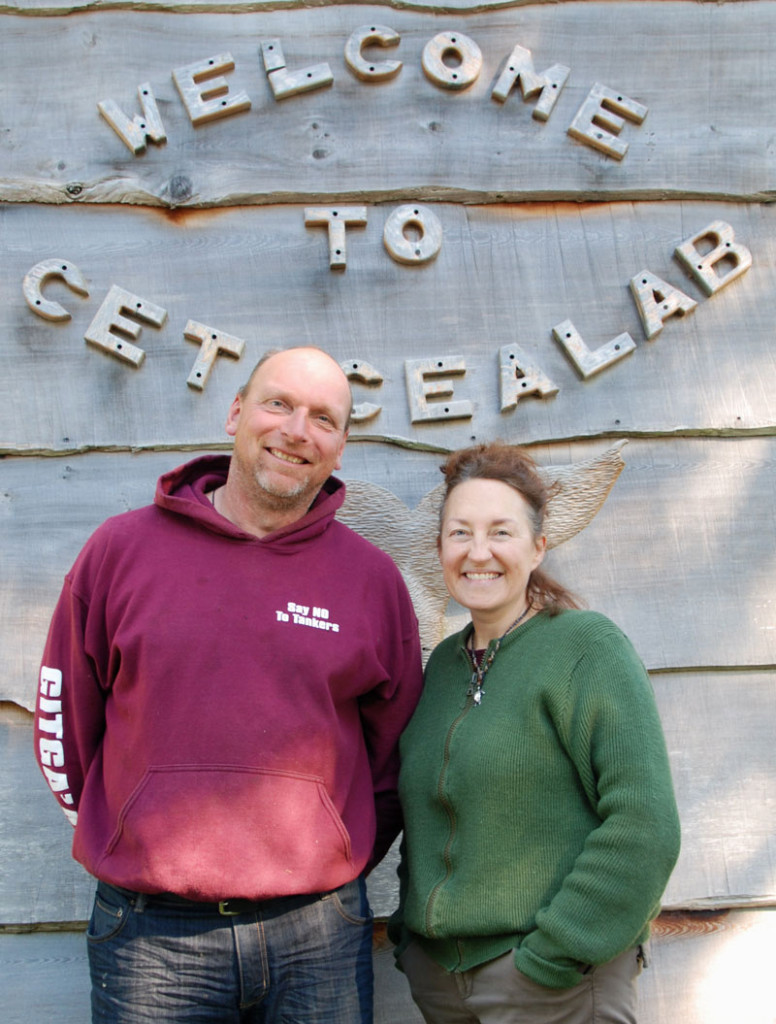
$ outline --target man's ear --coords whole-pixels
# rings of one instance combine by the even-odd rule
[[[241,397],[238,393],[234,399],[228,413],[225,426],[226,432],[228,435],[233,437],[236,433],[238,423],[241,410]]]
[[[342,441],[339,453],[334,468],[335,470],[339,470],[341,467],[347,440],[349,433],[349,429],[346,429],[344,432]]]

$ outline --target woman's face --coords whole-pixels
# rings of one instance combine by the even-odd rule
[[[527,587],[530,574],[543,561],[546,545],[546,537],[534,538],[529,505],[515,489],[498,480],[475,479],[459,484],[450,493],[444,510],[439,541],[439,554],[446,584],[452,597],[472,612],[472,619],[507,628],[525,608]]]

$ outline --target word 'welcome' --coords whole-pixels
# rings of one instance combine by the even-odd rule
[[[224,74],[236,66],[230,53],[225,52],[173,70],[172,79],[194,127],[251,110],[251,100],[245,91],[231,94]],[[649,108],[600,83],[595,83],[567,129],[568,135],[620,161],[626,153],[629,145],[618,137],[627,120],[641,125]],[[535,70],[531,51],[517,44],[509,55],[489,95],[503,104],[519,83],[524,100],[536,98],[533,117],[547,122],[571,71],[567,66],[555,64],[540,73]],[[472,85],[481,73],[483,56],[476,42],[460,32],[440,32],[424,46],[421,61],[426,77],[440,88],[459,91]],[[150,82],[138,85],[138,96],[142,113],[129,117],[112,98],[96,104],[102,116],[135,156],[144,153],[149,141],[158,145],[166,142],[167,135]],[[335,79],[327,62],[291,71],[287,66],[280,39],[262,40],[260,47],[264,66],[275,101],[329,86]],[[356,28],[345,46],[345,63],[360,80],[380,83],[395,77],[402,69],[402,61],[369,61],[363,52],[366,46],[397,46],[401,37],[388,26],[373,25]]]

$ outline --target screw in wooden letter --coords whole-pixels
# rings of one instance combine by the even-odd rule
[[[627,153],[628,144],[616,137],[624,125],[624,117],[640,125],[648,113],[648,108],[608,88],[597,82],[591,90],[567,131],[572,137],[597,149],[607,155],[619,160]]]
[[[219,354],[225,354],[239,360],[244,351],[245,341],[221,331],[217,331],[203,324],[189,319],[184,330],[184,336],[187,340],[200,343],[200,351],[187,379],[187,385],[198,390],[203,390],[217,358]]]
[[[222,98],[228,95],[229,87],[221,72],[234,69],[234,62],[231,54],[225,53],[173,70],[172,77],[194,127],[211,121],[250,109],[251,102],[246,93],[242,92],[229,99]]]
[[[377,369],[370,364],[358,359],[342,360],[340,365],[348,380],[354,380],[370,386],[377,386],[383,383],[383,376]],[[357,423],[364,422],[374,418],[381,412],[382,407],[373,403],[365,402],[354,405],[351,414],[351,423]]]
[[[630,288],[636,303],[646,337],[649,341],[663,329],[665,320],[676,314],[683,315],[692,312],[697,306],[697,302],[680,290],[645,269],[630,280]]]
[[[734,242],[734,232],[732,227],[724,221],[718,220],[713,222],[690,239],[676,248],[674,255],[696,281],[709,297],[746,272],[752,265],[751,252],[745,247]],[[704,255],[698,250],[698,244],[706,239],[712,246],[711,250]],[[717,264],[732,264],[732,268],[721,277],[717,271]]]
[[[329,264],[331,270],[345,270],[347,265],[346,246],[346,225],[364,226],[367,222],[367,209],[363,207],[307,207],[304,212],[306,226],[328,226],[329,252]]]
[[[405,361],[405,378],[412,423],[464,418],[470,418],[473,414],[473,406],[470,400],[440,401],[428,402],[428,398],[443,399],[454,394],[453,382],[449,379],[435,379],[428,382],[427,378],[438,378],[446,374],[463,375],[466,369],[463,357],[456,355],[433,359],[409,360]]]
[[[142,328],[134,321],[121,314],[126,313],[143,322],[158,327],[163,326],[167,315],[166,310],[152,303],[146,301],[114,284],[84,336],[87,342],[120,359],[136,367],[141,365],[145,357],[145,351],[128,341],[127,337],[138,338]],[[120,336],[113,332],[120,331]]]
[[[400,35],[390,28],[382,25],[365,25],[355,30],[349,38],[345,48],[345,61],[350,70],[362,81],[385,81],[396,76],[402,68],[402,62],[390,60],[380,61],[367,61],[361,52],[365,46],[379,45],[383,47],[396,46],[400,41]]]
[[[630,335],[625,332],[595,350],[590,350],[570,320],[566,320],[553,328],[553,335],[564,350],[583,379],[588,378],[617,362],[635,350],[636,346]]]
[[[331,85],[334,79],[329,64],[325,62],[292,72],[287,69],[280,39],[273,38],[261,42],[261,51],[265,69],[275,99],[280,100],[297,94]]]
[[[25,276],[23,282],[23,294],[29,308],[39,316],[49,321],[68,321],[72,315],[59,303],[44,298],[41,291],[43,284],[52,278],[62,278],[71,290],[85,297],[89,295],[85,280],[78,267],[62,259],[55,258],[38,262]]]
[[[422,66],[425,74],[432,82],[446,89],[459,90],[469,87],[478,77],[482,67],[482,55],[479,47],[472,39],[460,33],[454,32],[442,32],[430,40],[424,48],[422,55]],[[458,62],[454,67],[445,63],[445,57],[454,57]]]
[[[539,367],[532,365],[528,356],[519,346],[513,344],[500,347],[499,354],[501,411],[507,411],[516,407],[520,399],[532,394],[538,394],[543,398],[550,397],[558,393],[559,389],[554,383]]]
[[[519,79],[523,99],[528,99],[538,94],[539,100],[534,108],[532,116],[538,120],[547,121],[570,74],[570,68],[560,64],[553,65],[543,72],[537,73],[534,69],[532,55],[530,50],[517,45],[512,52],[502,73],[499,77],[491,93],[492,98],[504,103]]]
[[[112,99],[97,103],[100,114],[135,156],[145,151],[148,138],[157,145],[166,142],[166,134],[150,83],[142,83],[138,88],[138,95],[143,113],[142,117],[136,113],[131,120]]]
[[[392,212],[385,224],[383,236],[385,248],[395,261],[408,265],[420,265],[431,261],[437,256],[442,244],[442,227],[439,219],[429,208],[410,205],[404,205]],[[408,227],[413,227],[421,232],[421,239],[411,242],[404,233]]]

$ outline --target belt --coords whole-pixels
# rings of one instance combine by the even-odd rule
[[[229,898],[218,901],[206,902],[193,900],[171,893],[146,894],[101,882],[99,884],[114,889],[138,906],[138,911],[144,906],[166,906],[202,914],[212,913],[228,917],[268,910],[282,901],[292,900],[300,906],[320,899],[322,894],[307,894],[291,897],[277,897],[264,900],[253,900],[242,898]]]
[[[247,913],[254,913],[266,905],[267,901],[254,901],[242,898],[225,899],[217,902],[203,902],[191,900],[172,894],[146,895],[146,904],[157,905],[169,905],[181,909],[189,909],[193,912],[208,913],[217,913],[222,916],[235,916]]]

